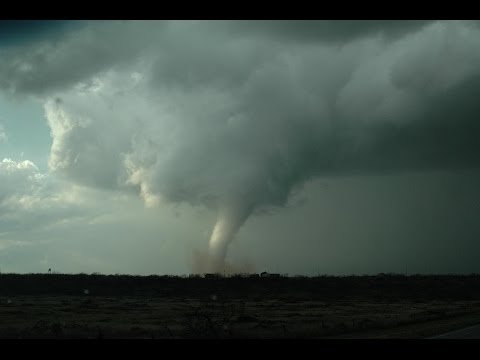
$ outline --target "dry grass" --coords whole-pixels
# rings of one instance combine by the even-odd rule
[[[245,337],[252,338],[275,337],[303,338],[334,337],[346,338],[359,337],[424,337],[480,321],[480,301],[445,301],[417,302],[409,301],[394,303],[351,302],[285,301],[268,300],[264,301],[214,300],[179,299],[122,297],[50,297],[46,296],[24,297],[19,296],[10,299],[0,298],[0,338],[160,338],[191,337],[195,338],[212,337],[216,338]]]
[[[149,276],[145,277],[88,275],[2,274],[0,278],[0,338],[186,338],[233,338],[319,338],[338,337],[342,338],[423,337],[480,322],[480,275],[404,276],[399,275],[299,278],[264,279],[235,277],[210,279]],[[89,294],[84,294],[84,289],[89,289]]]

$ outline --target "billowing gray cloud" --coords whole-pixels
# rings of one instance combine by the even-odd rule
[[[44,94],[46,92],[71,86],[81,81],[87,80],[92,76],[108,69],[113,66],[121,66],[124,62],[135,59],[155,40],[152,28],[157,31],[163,27],[163,22],[133,22],[124,21],[108,22],[96,21],[91,24],[87,23],[79,27],[77,31],[66,32],[60,39],[40,38],[27,46],[0,48],[0,87],[12,93]]]
[[[34,163],[28,160],[16,161],[5,157],[0,163],[0,237],[11,232],[20,231],[24,232],[29,230],[42,228],[74,218],[87,216],[90,211],[78,194],[78,190],[55,181],[49,174],[42,173]]]
[[[5,158],[0,163],[0,183],[2,184],[0,188],[0,201],[3,202],[8,198],[15,195],[25,193],[30,193],[35,191],[35,189],[39,187],[44,175],[39,172],[37,167],[30,161],[26,160],[19,162]]]
[[[207,78],[218,70],[229,72],[231,77],[236,70],[235,62],[243,63],[247,56],[254,57],[261,56],[263,43],[291,44],[291,41],[327,43],[340,43],[375,34],[399,37],[426,26],[429,21],[410,20],[404,21],[364,20],[260,21],[186,21],[182,22],[166,21],[109,21],[53,22],[43,21],[6,22],[0,29],[5,34],[4,39],[12,39],[18,46],[0,48],[1,59],[0,66],[0,86],[14,93],[20,92],[37,94],[74,85],[114,66],[119,66],[126,62],[135,61],[149,49],[159,54],[166,53],[165,63],[157,70],[168,75],[170,67],[175,58],[190,67],[204,62],[203,66],[210,66],[210,70],[183,74],[187,77],[190,76]],[[224,63],[212,62],[215,53],[222,53],[228,57]],[[23,35],[31,41],[25,46],[20,46],[18,37]],[[188,52],[193,52],[196,60],[191,63]],[[241,46],[245,42],[250,43],[250,47]],[[175,51],[175,56],[168,55],[169,51]],[[257,46],[252,49],[252,38]],[[227,46],[232,40],[235,46]]]
[[[480,149],[476,141],[480,133],[477,123],[480,109],[475,97],[480,85],[480,29],[470,22],[316,22],[214,23],[192,22],[141,22],[93,24],[53,47],[33,48],[42,55],[15,62],[14,52],[0,62],[1,86],[11,91],[41,94],[45,100],[45,109],[53,140],[49,164],[53,171],[80,184],[104,188],[137,190],[149,206],[163,202],[184,202],[218,209],[219,217],[211,239],[212,254],[222,259],[229,242],[251,213],[286,203],[292,190],[313,178],[324,176],[433,169],[474,168],[480,165]]]

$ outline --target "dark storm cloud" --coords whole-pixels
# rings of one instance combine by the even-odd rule
[[[54,49],[43,53],[50,61],[38,58],[28,76],[21,75],[20,65],[5,60],[2,70],[14,65],[16,71],[6,71],[0,79],[19,91],[40,92],[81,81],[85,95],[75,96],[76,90],[62,94],[68,101],[48,108],[54,140],[50,165],[89,185],[114,186],[123,167],[121,153],[128,154],[132,168],[147,166],[150,174],[147,187],[173,201],[216,202],[237,187],[256,189],[252,196],[264,204],[283,204],[293,186],[317,175],[439,168],[475,167],[480,165],[477,145],[479,109],[475,98],[480,70],[480,45],[469,22],[373,21],[319,21],[189,22],[182,23],[132,22],[94,23]],[[341,48],[320,44],[277,43],[284,37],[341,41]],[[112,116],[116,117],[116,140],[103,141]],[[369,39],[369,35],[380,32],[401,37],[387,40]],[[141,76],[140,87],[128,87],[129,77],[128,72]],[[164,147],[170,155],[160,163],[157,146]],[[251,38],[237,38],[226,29],[237,33],[250,32]],[[142,165],[145,152],[153,159]],[[279,38],[273,41],[263,38],[261,34]],[[137,124],[144,124],[147,130],[144,134]],[[166,138],[161,133],[171,131],[173,136]],[[84,109],[84,100],[94,107]],[[66,116],[73,111],[79,119]],[[129,141],[136,131],[138,140]],[[98,83],[90,76],[99,74]],[[66,113],[53,115],[62,108]]]
[[[43,40],[46,38],[50,41],[60,39],[63,34],[67,31],[80,27],[81,22],[61,20],[0,20],[0,49],[4,46],[21,46],[27,45],[32,42]]]
[[[356,167],[366,170],[395,169],[413,170],[473,168],[480,167],[480,148],[478,140],[480,135],[480,124],[478,120],[480,116],[480,104],[476,95],[480,90],[480,76],[477,75],[454,87],[430,99],[431,105],[407,126],[392,125],[386,125],[364,130],[371,132],[376,140],[364,155],[362,160],[354,162],[346,167]]]
[[[71,35],[58,44],[17,50],[0,59],[0,86],[12,92],[40,94],[46,98],[45,108],[53,139],[49,163],[50,168],[68,179],[90,186],[121,188],[135,186],[147,203],[153,205],[161,201],[209,206],[220,212],[212,237],[212,254],[223,257],[230,240],[250,214],[274,206],[284,206],[292,190],[317,177],[343,174],[363,174],[434,169],[474,168],[480,166],[478,138],[480,110],[475,94],[480,90],[480,30],[474,23],[455,21],[424,22],[420,21],[258,22],[129,22],[95,23]]]
[[[167,82],[180,77],[176,83],[186,87],[193,82],[210,82],[212,78],[218,81],[242,81],[251,69],[250,63],[269,56],[269,50],[262,47],[262,40],[287,45],[297,42],[342,43],[372,35],[383,35],[390,40],[420,29],[430,21],[412,20],[400,21],[370,20],[296,20],[264,21],[243,21],[186,22],[186,26],[170,21],[110,21],[4,21],[0,28],[4,36],[0,43],[0,53],[2,57],[0,64],[0,86],[14,93],[43,94],[48,91],[68,87],[108,69],[136,59],[147,49],[154,48],[159,56],[156,76]],[[245,37],[254,39],[258,45],[253,48],[237,40]],[[213,54],[229,56],[217,62]],[[7,47],[2,50],[2,40],[5,45],[15,45],[13,49]],[[167,54],[171,51],[175,52],[174,57]],[[229,45],[231,39],[236,46]]]
[[[355,131],[354,139],[349,129],[342,129],[342,124],[337,124],[338,130],[336,134],[332,133],[331,141],[316,144],[312,158],[319,159],[318,174],[340,175],[348,175],[370,173],[380,173],[416,170],[480,168],[480,147],[478,141],[480,134],[480,104],[476,95],[480,90],[480,76],[475,76],[425,101],[425,109],[412,117],[407,124],[397,123],[384,123],[368,125]],[[363,136],[372,140],[360,147],[355,139]]]
[[[219,22],[218,25],[223,26],[233,34],[241,35],[260,36],[267,36],[272,37],[278,40],[304,41],[333,42],[343,42],[366,36],[377,35],[383,35],[389,38],[395,38],[406,34],[410,32],[417,31],[431,22],[431,20],[243,20],[245,21],[227,22]]]

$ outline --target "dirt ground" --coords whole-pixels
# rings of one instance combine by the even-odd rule
[[[77,296],[0,296],[0,338],[83,338],[98,339],[121,338],[261,338],[423,338],[480,322],[480,301],[400,301],[396,302],[342,301],[301,301],[297,299],[249,299],[245,301],[212,296],[208,299],[151,297],[137,296],[93,296],[84,294]]]

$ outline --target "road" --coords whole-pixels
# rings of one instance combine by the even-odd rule
[[[466,328],[450,332],[432,337],[428,338],[431,339],[480,339],[480,325],[475,325]]]

